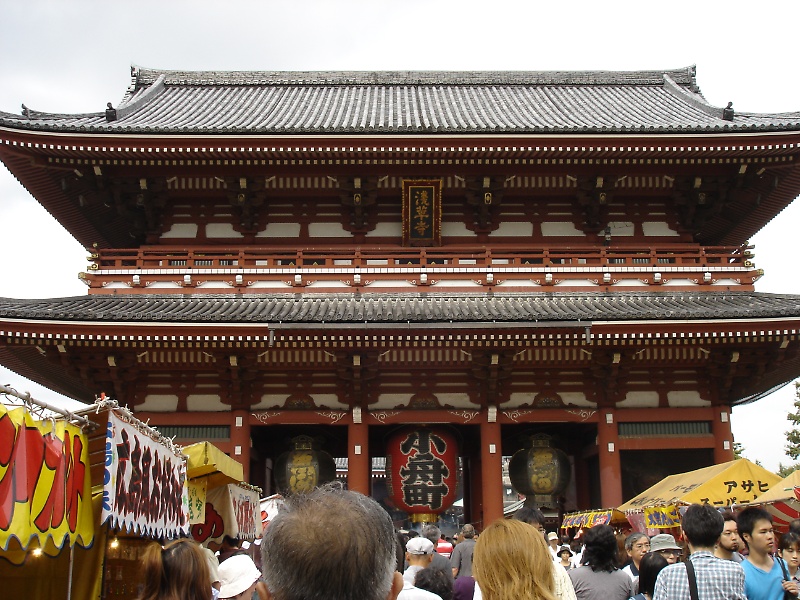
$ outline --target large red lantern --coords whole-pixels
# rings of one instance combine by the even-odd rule
[[[434,522],[438,520],[438,514],[450,507],[456,498],[458,445],[454,436],[447,429],[430,427],[409,427],[398,431],[387,439],[387,461],[386,470],[389,493],[396,506],[409,514],[412,522]]]

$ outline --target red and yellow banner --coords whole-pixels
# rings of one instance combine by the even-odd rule
[[[60,420],[37,421],[25,408],[8,409],[0,404],[0,548],[7,550],[11,539],[15,538],[24,550],[32,540],[37,540],[40,547],[54,545],[58,548],[78,544],[85,547],[91,545],[94,537],[91,500],[91,488],[87,438],[80,428]]]
[[[189,529],[189,512],[186,482],[186,466],[185,459],[110,411],[106,434],[106,453],[101,522],[109,521],[113,527],[151,537],[175,537],[181,534],[187,534]]]

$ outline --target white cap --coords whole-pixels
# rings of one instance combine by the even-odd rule
[[[222,562],[219,567],[219,576],[220,586],[219,597],[223,599],[233,598],[245,591],[251,586],[260,578],[261,574],[250,557],[246,555],[234,555]]]

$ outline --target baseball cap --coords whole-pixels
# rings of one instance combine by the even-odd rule
[[[240,594],[245,591],[260,578],[261,574],[250,557],[246,555],[235,555],[221,562],[219,569],[219,576],[220,586],[219,597],[223,599],[232,598]]]
[[[434,546],[432,542],[426,538],[420,537],[414,537],[406,543],[406,549],[408,553],[418,555],[432,554],[434,550]]]

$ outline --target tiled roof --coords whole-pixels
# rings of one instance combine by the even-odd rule
[[[723,108],[708,105],[696,85],[693,67],[664,71],[604,72],[193,72],[134,69],[131,87],[116,109],[116,120],[107,121],[105,111],[81,115],[46,114],[26,109],[23,116],[0,112],[0,125],[15,128],[65,132],[96,133],[393,134],[649,133],[800,130],[800,112],[774,115],[737,112],[732,120],[723,120]]]
[[[465,324],[470,323],[560,321],[675,320],[771,318],[800,317],[800,296],[741,292],[686,293],[676,292],[622,293],[599,293],[465,294],[456,296],[440,294],[356,294],[325,295],[303,294],[224,296],[99,295],[39,300],[0,299],[0,318],[95,322],[224,323],[270,323],[341,324],[369,322],[375,324],[408,323],[418,325],[441,323]]]

